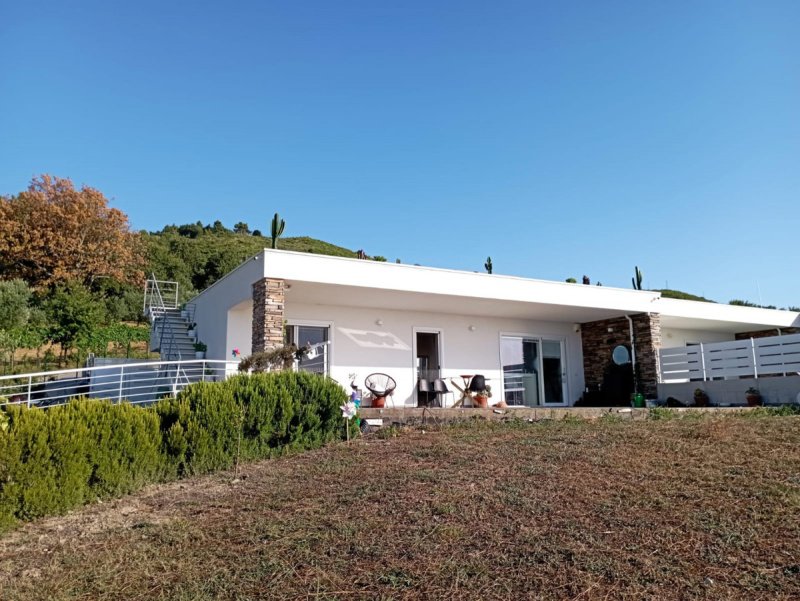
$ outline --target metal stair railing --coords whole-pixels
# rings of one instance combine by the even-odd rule
[[[177,308],[178,286],[175,282],[175,297],[174,306],[167,307],[161,292],[160,281],[155,279],[155,275],[151,273],[149,300],[146,296],[145,302],[149,302],[149,312],[155,324],[159,314],[161,318],[161,327],[159,335],[159,351],[162,358],[173,361],[173,347],[177,356],[177,362],[174,367],[175,372],[173,377],[169,372],[173,370],[166,362],[162,371],[166,377],[170,377],[174,380],[172,386],[173,391],[177,390],[182,378],[186,384],[190,383],[189,378],[181,366],[183,358],[179,348],[175,345],[175,332],[167,316],[167,310]],[[164,341],[167,330],[169,330],[166,352],[164,346]]]

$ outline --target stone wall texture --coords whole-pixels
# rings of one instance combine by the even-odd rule
[[[585,384],[591,390],[599,389],[603,383],[604,373],[609,364],[614,347],[620,344],[630,347],[630,328],[628,320],[624,317],[582,323],[581,328]],[[661,347],[661,328],[660,315],[643,313],[630,316],[633,322],[637,373],[641,391],[647,396],[654,398],[657,394],[658,372],[658,351]]]
[[[261,352],[279,347],[284,344],[284,315],[285,293],[285,282],[280,279],[265,278],[252,284],[253,311],[252,328],[252,353]]]

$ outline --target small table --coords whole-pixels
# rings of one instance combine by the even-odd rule
[[[464,387],[463,389],[455,382],[451,378],[451,382],[461,393],[461,397],[453,404],[453,408],[464,406],[464,402],[468,399],[472,402],[472,397],[469,392],[469,386],[474,375],[467,375],[463,374],[459,376],[462,378]]]

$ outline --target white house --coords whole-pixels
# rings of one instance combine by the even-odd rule
[[[242,356],[284,344],[285,340],[303,345],[328,341],[324,354],[306,361],[307,367],[323,370],[346,387],[352,380],[360,387],[371,372],[387,373],[398,382],[391,404],[411,407],[431,401],[428,394],[418,391],[418,380],[444,378],[450,387],[466,375],[482,374],[490,381],[496,401],[503,398],[509,405],[569,406],[579,400],[587,390],[624,395],[634,362],[640,390],[655,398],[659,379],[659,349],[734,340],[744,337],[800,332],[800,313],[669,299],[656,292],[584,285],[265,249],[194,298],[198,337],[207,344],[209,359],[230,359],[235,348]]]

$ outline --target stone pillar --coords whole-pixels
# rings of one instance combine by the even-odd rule
[[[252,353],[278,348],[284,344],[284,320],[285,280],[265,278],[252,284],[253,311],[252,328]]]
[[[600,389],[603,383],[605,372],[609,365],[614,347],[621,344],[630,347],[630,324],[625,316],[581,324],[585,385],[591,390]],[[643,313],[630,316],[633,322],[636,360],[636,368],[640,389],[647,397],[655,397],[657,393],[658,371],[658,351],[661,347],[661,334],[660,315]]]

